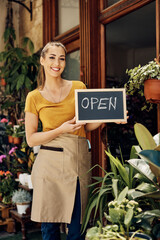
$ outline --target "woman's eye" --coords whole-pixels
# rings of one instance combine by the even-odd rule
[[[48,57],[51,59],[55,59],[55,57]]]
[[[65,58],[60,58],[60,60],[65,61]]]

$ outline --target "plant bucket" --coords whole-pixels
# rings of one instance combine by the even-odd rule
[[[160,80],[156,79],[149,79],[145,81],[144,84],[144,95],[146,99],[146,101],[150,101],[148,102],[159,104],[160,102]]]
[[[18,213],[21,214],[26,214],[27,209],[30,207],[30,202],[25,202],[27,203],[16,203]]]

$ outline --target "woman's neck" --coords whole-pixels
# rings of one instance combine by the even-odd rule
[[[61,77],[55,78],[51,77],[53,78],[46,78],[44,86],[48,89],[52,90],[53,89],[58,89],[62,87],[64,81]]]

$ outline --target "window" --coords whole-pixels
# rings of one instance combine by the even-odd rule
[[[124,83],[128,80],[128,76],[126,73],[126,69],[130,69],[140,64],[142,65],[152,60],[156,57],[156,26],[155,5],[155,1],[126,15],[106,25],[106,87],[124,87]],[[124,154],[129,155],[127,152],[133,144],[136,144],[133,130],[133,126],[135,122],[139,122],[146,126],[150,130],[153,135],[157,133],[156,125],[156,113],[156,104],[151,112],[141,111],[142,102],[146,100],[138,95],[128,96],[127,101],[127,107],[129,111],[129,117],[128,124],[123,126],[119,126],[114,124],[110,124],[108,128],[108,139],[110,145],[115,144],[114,149],[118,152],[118,146],[120,146]]]
[[[58,15],[59,29],[59,33],[57,34],[61,34],[65,32],[78,25],[79,25],[79,0],[59,0],[58,3]]]
[[[78,50],[79,51],[75,51],[71,53],[67,54],[66,59],[66,66],[64,71],[62,75],[63,78],[69,80],[80,80],[80,51]]]

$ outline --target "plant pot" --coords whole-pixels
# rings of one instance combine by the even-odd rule
[[[144,84],[144,95],[147,101],[152,102],[150,103],[155,103],[159,104],[160,102],[160,80],[156,79],[149,79],[145,81]]]
[[[21,144],[22,140],[22,138],[18,137],[14,137],[13,139],[13,143],[18,145]]]
[[[6,82],[4,78],[1,78],[1,86],[6,86]]]
[[[18,213],[21,214],[26,214],[27,210],[30,206],[30,202],[27,202],[23,203],[16,203]]]
[[[8,141],[9,143],[13,143],[13,137],[12,136],[8,136]]]

